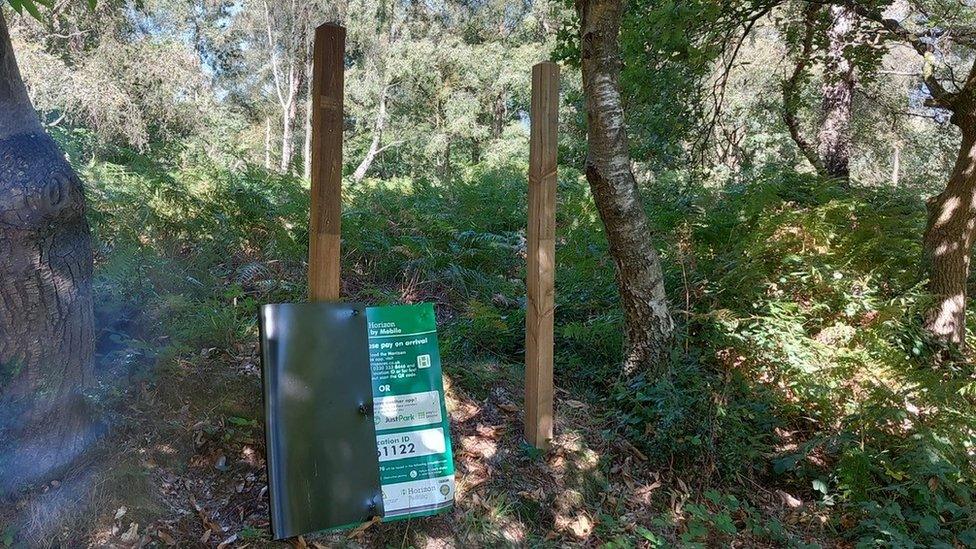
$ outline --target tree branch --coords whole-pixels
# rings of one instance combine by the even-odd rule
[[[713,109],[712,115],[701,134],[700,145],[703,140],[706,144],[713,133],[723,109],[727,84],[742,46],[757,22],[768,14],[779,3],[774,1],[766,5],[754,13],[748,16],[745,21],[741,23],[743,30],[734,45],[728,59],[722,62],[722,72],[716,80],[712,87]],[[705,146],[695,147],[700,149],[703,157]]]
[[[806,7],[804,21],[804,33],[800,52],[792,73],[782,84],[783,105],[782,116],[791,136],[803,155],[814,167],[818,173],[823,174],[825,170],[813,144],[803,136],[797,116],[797,106],[799,102],[799,86],[806,72],[812,56],[814,38],[816,27],[816,17],[821,7],[811,4]]]
[[[275,83],[275,90],[279,98],[279,102],[283,108],[287,106],[283,97],[282,82],[278,64],[276,46],[273,35],[270,11],[268,0],[264,0],[263,4],[265,13],[267,37],[271,58],[271,65]]]
[[[866,19],[877,23],[889,33],[908,44],[928,62],[935,51],[934,46],[923,39],[924,37],[907,29],[897,20],[884,17],[883,13],[867,7],[860,3],[853,0],[805,0],[809,3],[821,5],[839,5],[844,6]],[[949,91],[945,88],[932,71],[923,76],[923,81],[927,86],[935,104],[951,110],[958,94]]]

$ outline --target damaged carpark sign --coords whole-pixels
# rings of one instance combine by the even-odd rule
[[[260,320],[272,528],[276,540],[315,531],[351,528],[378,515],[388,521],[434,514],[452,507],[454,499],[454,471],[434,312],[430,304],[369,307],[345,303],[275,304],[262,307]]]
[[[369,349],[374,399],[374,420],[377,437],[377,451],[386,519],[403,518],[433,514],[452,505],[454,498],[454,470],[436,329],[434,310],[430,304],[368,307]]]

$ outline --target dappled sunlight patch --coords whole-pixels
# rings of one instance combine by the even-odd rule
[[[460,440],[460,451],[463,457],[468,456],[483,460],[490,461],[497,454],[497,444],[498,428],[479,426],[477,435],[471,436],[463,436]]]
[[[788,245],[798,246],[800,253],[806,253],[811,252],[817,254],[823,255],[830,252],[830,247],[825,243],[821,242],[818,236],[809,231],[807,228],[800,225],[782,225],[775,230],[772,235],[772,240]]]
[[[585,511],[585,499],[581,493],[571,488],[556,495],[553,501],[553,510],[555,517],[554,526],[557,531],[579,540],[586,540],[593,531],[594,523],[592,519]]]

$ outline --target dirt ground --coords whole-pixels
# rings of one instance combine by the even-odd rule
[[[521,368],[486,362],[444,365],[457,479],[457,498],[454,510],[438,516],[365,526],[350,532],[311,535],[278,543],[270,540],[259,366],[256,345],[244,345],[227,354],[210,348],[142,379],[137,375],[123,376],[117,409],[109,420],[114,429],[88,461],[61,478],[18,495],[0,518],[17,529],[9,532],[12,546],[90,546],[127,548],[147,546],[268,547],[371,547],[598,546],[624,538],[629,546],[655,546],[680,534],[682,507],[695,490],[680,479],[666,478],[647,466],[647,456],[612,433],[612,426],[603,424],[599,403],[581,402],[557,387],[556,435],[551,449],[543,453],[526,445],[521,434]],[[765,499],[788,520],[790,511],[776,494],[757,491],[757,499]],[[659,520],[653,534],[647,529],[664,510],[677,519],[663,529]],[[106,375],[122,375],[122,367]]]

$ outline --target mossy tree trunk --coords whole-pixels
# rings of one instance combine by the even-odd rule
[[[859,16],[845,5],[833,5],[826,8],[828,20],[822,41],[826,44],[824,55],[824,79],[821,87],[822,97],[821,102],[822,116],[814,139],[807,139],[803,134],[798,112],[803,101],[802,86],[815,59],[818,44],[817,35],[821,27],[820,21],[826,7],[821,3],[809,2],[804,11],[804,30],[801,36],[800,49],[791,74],[782,84],[783,104],[782,117],[792,138],[804,156],[821,176],[835,178],[847,181],[850,176],[850,160],[852,144],[852,112],[854,92],[857,82],[856,66],[851,59],[850,49],[857,45],[856,26]]]
[[[582,76],[587,113],[588,149],[586,161],[586,176],[606,231],[610,252],[616,267],[617,284],[625,317],[628,348],[625,361],[625,370],[629,375],[645,369],[659,374],[669,357],[674,325],[666,301],[660,258],[653,244],[653,236],[632,170],[619,84],[620,62],[618,35],[623,6],[621,0],[577,0],[576,6],[581,22],[580,32]]]
[[[82,392],[91,385],[93,374],[92,252],[82,184],[53,140],[45,133],[30,102],[15,59],[6,22],[0,12],[0,490],[38,479],[68,464],[90,444],[93,424]]]
[[[854,46],[855,27],[857,15],[845,6],[832,5],[828,11],[830,20],[826,33],[827,46],[822,94],[823,121],[818,133],[818,153],[824,173],[829,177],[847,180],[850,175],[851,133],[852,110],[856,77],[855,66],[848,50]]]

